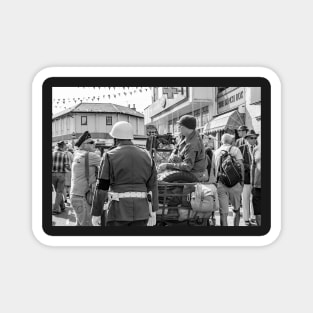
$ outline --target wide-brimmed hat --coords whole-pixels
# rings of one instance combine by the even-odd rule
[[[241,131],[248,131],[249,130],[247,126],[243,125],[242,125],[236,130]]]
[[[75,144],[75,146],[79,147],[84,143],[88,143],[89,141],[93,141],[89,132],[87,131],[85,131],[78,139],[78,140]]]
[[[246,135],[243,137],[245,138],[253,136],[257,137],[260,135],[254,132],[256,131],[252,130],[249,130],[251,131],[248,131]]]
[[[64,146],[65,144],[65,143],[62,139],[62,141],[57,142],[57,146],[60,147]]]

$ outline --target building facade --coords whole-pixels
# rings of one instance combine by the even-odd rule
[[[241,125],[245,125],[250,129],[254,129],[257,133],[261,133],[261,87],[154,87],[153,98],[153,103],[145,109],[145,125],[155,125],[160,134],[171,133],[175,134],[178,131],[176,123],[180,117],[186,114],[190,114],[196,117],[197,121],[197,129],[201,134],[208,133],[215,138],[215,147],[219,146],[221,137],[223,133],[227,132],[237,136],[237,128]]]
[[[174,134],[178,132],[176,123],[181,116],[186,114],[190,114],[195,116],[197,120],[197,128],[201,133],[205,124],[213,117],[214,111],[214,102],[216,97],[215,92],[215,87],[153,87],[153,103],[145,109],[144,116],[145,114],[145,124],[148,125],[150,124],[155,125],[160,134],[170,133]]]
[[[96,139],[97,142],[109,145],[113,144],[113,139],[109,134],[114,124],[119,121],[126,121],[132,124],[134,131],[134,138],[139,142],[145,140],[144,121],[144,115],[136,111],[135,107],[131,108],[109,103],[80,103],[80,104],[54,115],[52,119],[52,143],[54,146],[56,142],[62,140],[74,143],[84,131],[90,131],[92,138]]]

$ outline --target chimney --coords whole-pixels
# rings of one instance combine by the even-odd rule
[[[136,110],[136,108],[134,103],[132,108],[135,112]]]
[[[130,108],[130,104],[128,104],[128,108]]]

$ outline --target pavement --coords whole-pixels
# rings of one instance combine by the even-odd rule
[[[76,219],[74,211],[70,203],[69,199],[67,199],[68,203],[69,204],[66,204],[65,210],[60,214],[56,215],[52,215],[52,225],[55,226],[75,226],[76,224]],[[233,221],[234,215],[231,207],[229,207],[228,222],[228,226],[233,226]],[[220,216],[218,210],[216,213],[215,211],[216,226],[220,226]],[[240,209],[241,215],[240,222],[239,226],[245,226],[245,224],[242,217],[242,208]]]
[[[72,207],[69,202],[68,206],[67,203],[65,209],[61,214],[56,215],[52,215],[52,225],[55,226],[75,226],[76,224],[76,219],[74,211]],[[68,202],[70,201],[68,200],[67,200]]]

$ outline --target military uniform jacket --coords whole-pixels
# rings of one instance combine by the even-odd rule
[[[134,145],[130,141],[119,145],[105,154],[102,159],[98,179],[110,180],[109,187],[109,191],[118,193],[131,192],[147,192],[152,191],[153,195],[152,200],[152,208],[155,212],[158,208],[158,200],[157,173],[155,165],[148,151]],[[145,198],[120,198],[119,201],[111,201],[109,205],[108,214],[108,221],[126,221],[145,220],[149,218],[149,213],[148,200]],[[99,216],[103,208],[94,206],[92,210],[92,215]],[[94,200],[94,203],[100,202]]]
[[[167,166],[168,169],[176,169],[186,171],[193,173],[199,173],[204,172],[207,168],[207,160],[204,145],[202,139],[197,131],[194,130],[189,136],[182,139],[179,143],[177,148],[178,152],[178,156],[181,162],[175,162],[175,152],[171,155],[169,160],[172,163]]]

